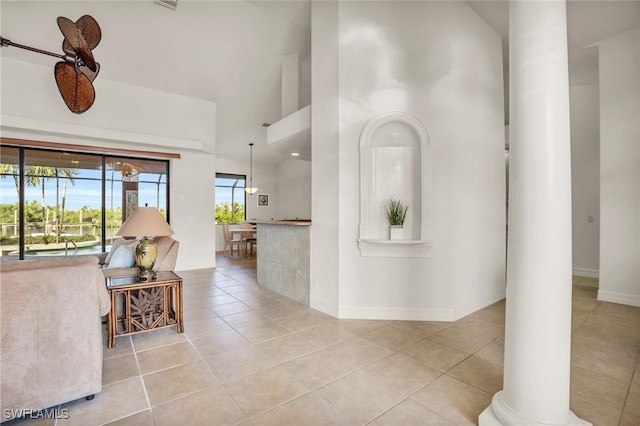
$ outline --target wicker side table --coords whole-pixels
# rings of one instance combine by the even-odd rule
[[[135,275],[106,277],[106,285],[110,295],[111,303],[111,309],[107,317],[108,339],[108,347],[113,348],[116,344],[116,337],[125,336],[175,326],[178,333],[182,333],[184,329],[182,311],[182,279],[173,272],[158,272],[155,279],[142,282]]]

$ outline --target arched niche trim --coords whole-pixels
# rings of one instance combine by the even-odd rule
[[[361,256],[402,257],[427,257],[431,250],[430,226],[431,220],[430,143],[427,131],[419,120],[412,115],[404,112],[395,111],[380,114],[369,120],[363,129],[360,140],[360,210],[359,245]],[[383,205],[391,198],[400,199],[409,205],[404,231],[404,240],[389,240],[389,228]]]

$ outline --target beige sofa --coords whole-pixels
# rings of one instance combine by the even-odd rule
[[[109,252],[101,254],[98,259],[105,277],[128,275],[134,275],[138,273],[138,268],[134,266],[135,262],[133,250],[138,241],[134,240],[127,240],[120,238],[114,240]],[[157,243],[157,257],[153,269],[155,271],[174,271],[176,263],[179,247],[179,242],[168,236],[151,238]],[[123,250],[124,246],[128,246],[125,258],[132,257],[127,261],[126,259],[123,264],[121,259],[114,259],[115,253],[119,250]],[[114,263],[118,263],[114,268]],[[122,266],[127,264],[132,266]]]
[[[0,262],[0,317],[1,397],[2,421],[8,420],[14,415],[11,410],[29,409],[34,410],[49,408],[65,402],[93,395],[101,391],[102,381],[103,343],[101,317],[109,313],[110,303],[103,276],[95,257],[51,257],[20,261],[16,260]]]

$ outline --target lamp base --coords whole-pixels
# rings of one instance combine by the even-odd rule
[[[136,266],[138,267],[140,272],[138,278],[141,282],[153,280],[157,277],[153,269],[157,255],[157,244],[152,240],[147,237],[140,240],[135,249]]]
[[[157,276],[155,271],[151,270],[140,270],[140,272],[137,277],[138,281],[141,282],[153,281],[155,280]]]

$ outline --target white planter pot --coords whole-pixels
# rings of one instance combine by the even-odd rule
[[[404,230],[403,226],[390,226],[390,240],[400,240],[404,239]]]

